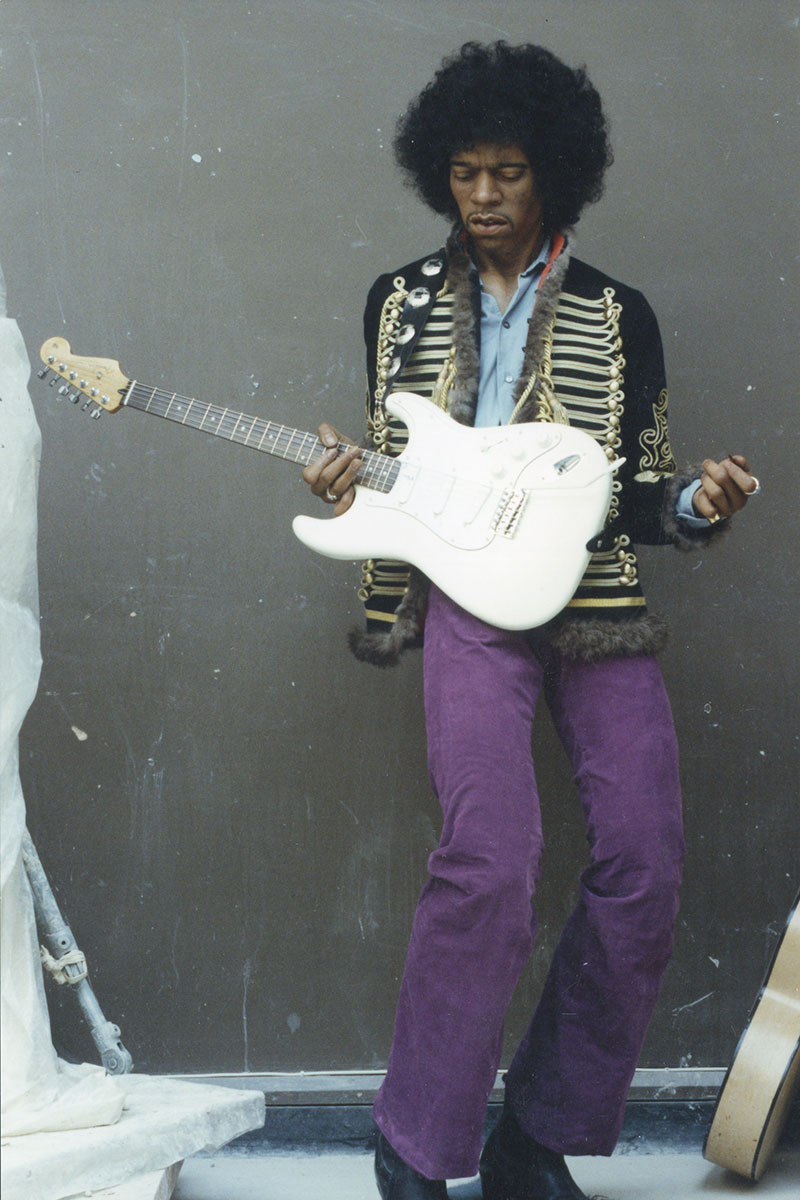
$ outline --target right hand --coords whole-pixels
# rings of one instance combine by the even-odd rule
[[[313,493],[325,502],[334,505],[333,516],[340,516],[348,510],[355,498],[354,480],[362,464],[363,449],[328,424],[323,422],[317,429],[319,439],[327,449],[321,456],[310,463],[302,472],[302,477],[310,486]],[[345,453],[339,454],[337,448],[342,441],[349,446]]]

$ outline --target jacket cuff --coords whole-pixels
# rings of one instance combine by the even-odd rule
[[[403,650],[421,647],[429,580],[420,572],[412,567],[409,588],[397,609],[396,618],[386,631],[372,632],[355,626],[349,633],[348,640],[351,651],[358,660],[380,667],[396,666]]]
[[[724,518],[717,522],[696,528],[681,520],[677,513],[678,500],[685,487],[700,478],[703,472],[702,466],[690,466],[673,474],[665,490],[663,516],[663,527],[666,538],[682,550],[686,551],[703,547],[724,534],[730,528],[730,518]]]

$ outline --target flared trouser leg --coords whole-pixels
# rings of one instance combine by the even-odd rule
[[[430,777],[444,814],[441,843],[429,860],[429,877],[417,906],[400,994],[387,1077],[374,1105],[375,1120],[401,1157],[429,1178],[453,1178],[475,1172],[487,1102],[499,1066],[505,1009],[534,942],[532,896],[540,861],[541,831],[531,749],[531,722],[544,670],[521,637],[489,627],[454,605],[434,588],[431,592],[425,630],[425,698]]]
[[[569,1154],[610,1154],[619,1136],[627,1094],[671,951],[684,849],[676,742],[671,712],[658,665],[653,658],[629,658],[590,664],[561,662],[547,693],[552,717],[572,764],[586,818],[592,863],[581,875],[578,901],[558,944],[537,1010],[509,1070],[506,1085],[507,1101],[525,1130],[552,1149]]]
[[[589,664],[565,662],[549,648],[533,654],[524,637],[489,627],[455,606],[434,588],[431,593],[425,636],[425,695],[431,781],[443,809],[443,831],[416,914],[402,983],[387,1077],[375,1103],[375,1120],[401,1157],[430,1178],[454,1178],[476,1171],[486,1104],[499,1064],[505,1011],[534,941],[535,921],[531,904],[541,859],[541,826],[530,744],[532,713],[544,684],[554,721],[572,763],[586,817],[592,864],[581,876],[579,901],[559,943],[539,1007],[507,1075],[507,1100],[524,1128],[551,1148],[566,1153],[610,1153],[618,1133],[626,1095],[669,956],[683,849],[674,729],[657,663],[646,657]]]

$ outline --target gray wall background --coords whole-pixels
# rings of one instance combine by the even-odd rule
[[[399,183],[389,150],[395,118],[445,54],[468,38],[540,41],[590,71],[611,116],[616,157],[604,199],[580,222],[579,254],[645,291],[660,317],[670,379],[672,440],[679,460],[746,451],[765,489],[721,546],[693,558],[666,549],[645,554],[644,578],[651,605],[670,614],[675,632],[663,659],[682,744],[689,855],[676,950],[642,1065],[719,1065],[728,1062],[798,882],[796,585],[797,341],[797,4],[774,0],[527,0],[299,0],[294,4],[237,0],[5,0],[2,11],[3,262],[10,302],[34,360],[46,336],[65,335],[77,353],[113,357],[140,380],[311,429],[324,417],[357,434],[362,414],[361,302],[372,277],[438,245],[445,231]],[[312,557],[289,530],[295,511],[316,511],[293,467],[130,412],[93,422],[32,379],[42,435],[40,573],[44,665],[39,695],[22,732],[22,769],[33,836],[92,967],[96,990],[143,1070],[183,1072],[369,1068],[385,1065],[410,920],[439,824],[426,776],[418,655],[385,674],[351,660],[343,636],[358,615],[351,566]],[[508,1040],[520,1036],[575,889],[584,840],[570,777],[544,710],[537,718],[536,743],[549,849],[539,899],[541,942],[509,1013]],[[84,1054],[76,1016],[65,1006],[55,1014],[56,1038]]]

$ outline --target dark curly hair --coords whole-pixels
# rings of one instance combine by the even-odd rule
[[[450,158],[456,152],[470,149],[482,142],[522,147],[530,163],[543,203],[543,222],[548,229],[562,229],[575,224],[584,206],[600,198],[605,169],[613,161],[606,122],[598,94],[582,68],[573,70],[544,48],[533,45],[511,46],[501,40],[488,46],[467,41],[455,55],[445,59],[434,78],[411,104],[398,122],[394,144],[396,158],[416,192],[433,211],[455,220],[459,213],[449,187]]]

